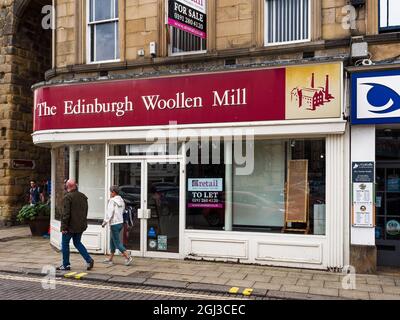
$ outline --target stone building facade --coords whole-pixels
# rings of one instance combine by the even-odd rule
[[[50,153],[33,145],[31,135],[33,127],[32,109],[33,101],[32,85],[44,78],[44,72],[51,68],[51,30],[43,30],[42,25],[42,7],[51,2],[36,0],[32,1],[2,0],[0,11],[0,41],[1,45],[0,60],[0,125],[1,129],[0,144],[0,225],[14,223],[16,214],[27,199],[26,194],[29,189],[29,180],[34,179],[48,179],[50,172]],[[34,161],[35,169],[15,168],[14,160],[25,160]]]
[[[400,29],[394,29],[388,32],[380,30],[378,13],[381,2],[377,0],[367,0],[351,7],[354,1],[340,0],[311,0],[307,2],[309,6],[308,32],[306,41],[272,41],[268,43],[267,37],[268,29],[267,24],[266,7],[276,2],[272,0],[207,0],[207,37],[206,46],[195,52],[174,52],[171,48],[172,36],[165,23],[166,11],[166,0],[119,0],[117,8],[113,11],[111,24],[118,19],[118,58],[110,61],[98,61],[92,57],[90,31],[94,22],[90,21],[88,0],[55,0],[56,21],[53,36],[53,67],[45,73],[45,82],[39,83],[36,87],[75,83],[74,84],[127,79],[136,79],[197,73],[212,73],[216,71],[232,71],[246,69],[321,63],[340,61],[344,67],[343,90],[345,94],[342,120],[347,121],[350,115],[348,91],[349,87],[348,78],[349,74],[363,68],[379,68],[388,69],[398,67],[400,47]],[[371,271],[376,267],[376,247],[372,245],[352,245],[351,236],[349,195],[341,197],[337,209],[345,203],[346,218],[337,220],[343,230],[341,236],[332,240],[337,241],[337,246],[343,246],[344,263],[356,265],[358,270]],[[352,56],[352,46],[354,42],[368,43],[368,52],[365,59],[372,62],[374,66],[361,66],[362,60]],[[341,149],[350,152],[348,129],[346,126],[346,134]],[[43,141],[44,146],[51,147],[51,141]],[[62,169],[66,165],[57,165],[56,170]],[[330,251],[335,251],[333,243]]]

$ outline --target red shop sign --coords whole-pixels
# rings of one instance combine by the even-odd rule
[[[62,129],[167,125],[174,122],[178,124],[191,124],[266,121],[311,118],[340,117],[340,102],[339,108],[333,104],[334,100],[340,101],[340,88],[336,90],[336,80],[328,86],[329,76],[333,77],[336,75],[328,74],[325,81],[325,76],[316,77],[314,73],[299,67],[271,69],[170,77],[134,80],[113,80],[113,81],[43,87],[35,90],[34,121],[34,131]],[[329,88],[329,101],[323,102],[324,96],[322,87],[317,87],[321,83]],[[288,86],[290,72],[296,71],[295,85]],[[312,85],[316,88],[304,88],[311,79],[312,74]],[[305,79],[301,79],[297,76],[300,68]],[[319,99],[307,97],[316,90],[315,96]],[[314,66],[316,72],[321,72],[321,66]],[[289,80],[293,82],[293,76]]]

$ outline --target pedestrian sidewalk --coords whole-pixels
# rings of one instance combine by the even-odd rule
[[[92,280],[137,285],[160,286],[217,292],[230,292],[234,294],[248,294],[286,299],[327,299],[400,300],[400,273],[379,273],[375,275],[356,275],[356,290],[343,290],[342,282],[344,275],[331,272],[226,263],[185,260],[178,260],[143,258],[135,258],[133,264],[128,267],[123,265],[124,260],[121,256],[115,258],[116,265],[111,266],[103,264],[104,255],[94,255],[95,265],[93,271],[87,272],[82,258],[77,254],[71,254],[72,272],[64,273],[58,275],[85,280]],[[32,274],[40,274],[43,267],[49,265],[58,266],[61,259],[60,253],[49,244],[49,240],[29,237],[29,229],[20,228],[0,229],[0,272],[17,272]]]

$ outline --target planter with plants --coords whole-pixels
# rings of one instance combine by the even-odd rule
[[[28,223],[30,227],[33,236],[41,236],[48,233],[50,222],[50,207],[48,204],[40,203],[41,204],[30,205],[26,205],[22,207],[17,216],[17,220],[22,223]]]

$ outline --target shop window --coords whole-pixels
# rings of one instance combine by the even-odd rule
[[[105,156],[104,145],[83,145],[81,146],[74,146],[76,153],[76,170],[75,174],[79,191],[85,194],[88,198],[88,220],[102,220],[104,217],[105,199],[104,201],[105,193]]]
[[[289,43],[302,42],[310,40],[310,29],[311,21],[310,23],[311,16],[310,11],[311,5],[310,0],[265,0],[265,45]]]
[[[89,50],[88,58],[89,62],[101,62],[114,61],[119,59],[119,34],[118,27],[119,23],[118,12],[118,0],[88,0],[88,42]]]
[[[187,155],[188,159],[187,168],[187,186],[186,225],[187,229],[218,230],[224,230],[225,222],[225,207],[223,198],[225,187],[225,173],[226,167],[224,163],[224,144],[219,142],[205,143],[190,143],[187,148]],[[214,186],[207,186],[207,184],[214,184]]]
[[[215,145],[221,152],[221,164],[214,164],[202,162],[187,165],[187,229],[223,230],[243,232],[290,233],[298,233],[301,229],[303,234],[325,235],[326,218],[325,213],[326,166],[325,153],[325,140],[302,140],[258,140],[250,142],[232,142],[233,154],[233,165],[224,162],[228,155],[224,153],[224,144]],[[242,165],[238,165],[235,157],[241,151],[247,162],[253,163],[252,171],[245,175],[239,174]],[[296,171],[302,179],[294,182],[289,179],[293,169],[291,164],[297,161],[305,165],[303,175]],[[294,222],[288,218],[293,211],[299,211],[305,220]],[[294,190],[304,193],[304,197],[289,196],[288,190]],[[228,198],[232,199],[230,204]]]
[[[379,29],[381,32],[400,31],[400,16],[399,14],[400,10],[400,1],[396,0],[379,0]]]

